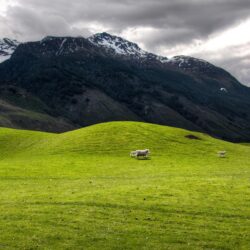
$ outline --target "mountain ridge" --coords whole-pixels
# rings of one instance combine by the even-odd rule
[[[201,66],[204,70],[207,66],[207,69],[214,67],[223,69],[224,72],[226,72],[223,68],[214,65],[207,61],[206,60],[190,56],[182,55],[177,55],[169,58],[165,56],[157,55],[153,53],[146,51],[142,49],[135,43],[118,36],[112,35],[106,32],[97,33],[86,38],[79,36],[74,37],[70,36],[47,36],[42,39],[38,41],[28,42],[24,42],[22,43],[14,39],[4,38],[1,40],[0,38],[0,54],[6,54],[6,58],[0,58],[0,63],[6,60],[8,60],[15,51],[19,44],[34,43],[39,42],[42,44],[50,40],[61,40],[60,50],[62,49],[64,44],[68,39],[73,41],[77,41],[79,39],[87,41],[96,46],[107,50],[112,52],[113,54],[127,56],[132,56],[139,59],[145,58],[148,60],[155,60],[169,66],[179,67],[179,69],[186,71],[192,72],[199,70]],[[74,52],[73,48],[70,52]],[[60,53],[60,51],[57,52]]]
[[[42,39],[38,41],[24,42],[23,43],[7,38],[0,39],[0,48],[0,52],[5,53],[4,49],[8,49],[8,47],[4,48],[4,46],[10,46],[13,51],[9,55],[11,56],[14,52],[18,45],[22,44],[39,42],[42,44],[47,41],[55,39],[59,39],[62,40],[62,44],[60,46],[62,47],[64,42],[68,39],[73,40],[82,39],[86,40],[99,47],[105,48],[109,50],[113,51],[114,54],[127,55],[131,55],[142,58],[149,57],[153,58],[160,61],[162,63],[179,64],[180,69],[183,63],[190,66],[190,60],[198,62],[205,65],[213,65],[207,61],[202,59],[189,56],[181,55],[174,56],[170,58],[163,56],[157,55],[153,53],[144,50],[139,47],[138,44],[129,41],[123,38],[118,36],[112,35],[106,32],[101,33],[97,33],[86,38],[79,36],[75,37],[69,36],[47,36]],[[10,59],[6,58],[5,60]],[[2,48],[1,46],[2,42]]]

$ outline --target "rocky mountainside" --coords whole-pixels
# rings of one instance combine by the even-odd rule
[[[80,37],[47,37],[40,41],[20,44],[16,49],[10,59],[0,64],[0,124],[7,126],[37,129],[51,131],[64,131],[101,122],[119,120],[134,120],[174,126],[208,133],[214,136],[233,141],[250,141],[250,89],[242,85],[226,71],[203,60],[184,56],[178,56],[171,58],[163,57],[144,51],[137,45],[122,38],[110,35],[106,33],[99,33],[87,39]],[[12,109],[6,109],[6,105],[11,105]]]
[[[133,43],[124,39],[120,37],[114,36],[104,32],[105,33],[99,33],[92,36],[88,38],[88,41],[99,47],[106,49],[109,52],[115,55],[119,55],[127,57],[148,60],[155,60],[164,63],[168,61],[168,59],[169,58],[156,55],[143,50],[135,43]]]

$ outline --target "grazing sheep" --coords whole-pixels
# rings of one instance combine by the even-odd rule
[[[145,149],[143,150],[139,150],[131,151],[130,154],[131,157],[136,157],[137,159],[141,157],[146,158],[148,157],[150,153],[149,149]]]

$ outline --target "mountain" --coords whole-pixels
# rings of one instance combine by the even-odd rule
[[[139,57],[145,57],[148,53],[140,48],[137,44],[128,41],[120,37],[114,36],[107,33],[98,33],[88,38],[88,42],[89,41],[95,45],[108,49],[114,53],[124,55],[131,55]]]
[[[17,47],[20,43],[18,41],[9,39],[7,38],[3,38],[5,39],[0,40],[0,63],[10,58],[12,54],[13,54]]]
[[[109,52],[115,55],[119,55],[133,58],[151,60],[156,60],[162,63],[164,63],[168,61],[167,57],[158,56],[154,54],[148,52],[141,49],[138,45],[120,37],[114,36],[105,32],[103,33],[98,33],[88,38],[88,41],[99,47],[106,49]]]
[[[249,88],[239,83],[230,73],[203,60],[184,56],[178,56],[171,58],[163,57],[144,51],[137,45],[122,38],[104,33],[100,33],[86,39],[82,37],[47,37],[40,41],[23,43],[18,46],[10,59],[0,64],[0,100],[3,104],[2,109],[0,101],[0,124],[4,126],[28,128],[49,131],[64,131],[97,123],[109,121],[123,120],[142,121],[178,127],[208,133],[214,136],[233,141],[250,141],[250,92]],[[12,109],[6,110],[5,105],[11,105]],[[25,114],[20,116],[20,107]]]

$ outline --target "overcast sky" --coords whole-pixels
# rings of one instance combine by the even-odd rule
[[[148,51],[170,57],[176,55],[188,55],[202,58],[226,69],[238,78],[241,82],[250,86],[250,0],[71,0],[0,0],[0,37],[16,38],[21,41],[34,40],[39,40],[47,35],[65,36],[66,35],[86,37],[94,33],[106,31],[112,34],[120,35],[129,40],[135,42]]]

